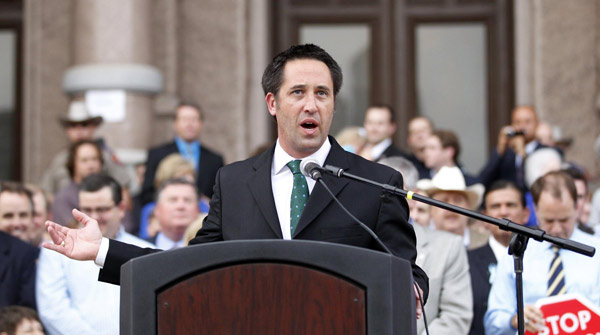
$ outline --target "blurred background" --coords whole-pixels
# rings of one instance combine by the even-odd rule
[[[266,111],[260,80],[264,67],[274,54],[294,44],[312,42],[328,50],[344,69],[344,85],[338,97],[333,134],[347,125],[362,125],[365,108],[372,103],[385,103],[394,106],[398,127],[394,140],[398,146],[405,147],[407,120],[419,114],[433,118],[436,127],[450,129],[459,135],[463,151],[461,161],[466,170],[476,174],[487,161],[501,127],[509,123],[510,112],[515,105],[534,105],[540,119],[554,126],[556,140],[570,141],[564,157],[577,162],[596,178],[600,164],[593,145],[600,131],[600,69],[600,0],[143,0],[0,0],[0,179],[37,182],[56,153],[69,144],[58,118],[66,114],[71,101],[84,101],[90,111],[105,118],[98,132],[112,148],[120,161],[131,167],[144,162],[147,148],[173,138],[172,120],[177,103],[188,100],[203,107],[205,118],[201,141],[222,154],[227,164],[241,159],[275,138],[275,124]]]

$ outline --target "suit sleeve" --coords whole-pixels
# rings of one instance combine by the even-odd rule
[[[413,277],[416,282],[423,291],[423,300],[427,300],[429,289],[428,282],[428,278],[424,271],[415,263],[417,254],[416,247],[416,238],[415,233],[412,227],[408,222],[408,206],[406,200],[396,195],[387,193],[383,197],[380,209],[375,233],[378,235],[381,240],[392,252],[396,256],[404,259],[410,262],[413,270]],[[401,174],[396,172],[392,176],[388,184],[401,188],[403,185]]]
[[[17,304],[30,307],[36,310],[35,288],[36,266],[39,250],[36,248],[28,248],[22,251],[24,253],[22,263],[21,261],[22,269],[20,272],[20,283],[19,281],[20,289],[19,300]]]
[[[109,247],[104,266],[100,271],[98,280],[116,285],[120,285],[120,276],[121,266],[131,259],[156,252],[163,251],[159,249],[144,248],[110,239],[109,242]]]
[[[156,171],[160,160],[158,158],[155,150],[148,150],[148,157],[146,163],[146,168],[143,182],[142,187],[141,194],[142,206],[154,200],[154,195],[155,191],[154,182]]]
[[[219,169],[224,165],[223,158],[215,153],[210,151],[202,146],[202,151],[200,159],[200,167],[198,173],[197,179],[198,191],[210,198],[213,196],[215,183],[216,175]]]
[[[437,317],[429,321],[429,329],[431,334],[467,334],[470,327],[473,315],[473,307],[471,283],[469,268],[466,251],[462,244],[462,240],[458,238],[449,240],[450,247],[446,249],[448,256],[444,259],[448,262],[444,266],[441,288],[439,295],[439,311],[431,311],[434,316],[437,312]],[[421,335],[425,335],[424,331]]]
[[[484,167],[480,173],[478,178],[486,187],[490,185],[497,177],[498,173],[498,169],[500,168],[501,164],[502,156],[499,155],[497,150],[495,148],[488,162]]]
[[[189,245],[199,244],[203,243],[219,241],[223,241],[221,226],[221,187],[220,178],[222,169],[217,172],[215,181],[214,192],[210,202],[210,207],[209,212],[204,221],[201,229],[197,232],[196,237],[189,242]]]

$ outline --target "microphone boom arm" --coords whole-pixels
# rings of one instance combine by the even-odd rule
[[[391,193],[450,211],[488,223],[495,225],[504,230],[523,235],[541,242],[545,240],[562,248],[566,249],[591,257],[595,254],[595,248],[578,242],[549,235],[543,230],[536,228],[532,228],[515,223],[510,220],[505,218],[499,219],[457,206],[440,201],[409,191],[392,186],[392,185],[380,183],[345,172],[343,169],[328,165],[325,165],[322,170],[337,177],[343,177],[379,187]]]

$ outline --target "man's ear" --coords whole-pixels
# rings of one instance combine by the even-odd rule
[[[265,99],[269,112],[272,116],[276,116],[276,111],[277,103],[275,94],[274,94],[270,92],[266,95]]]

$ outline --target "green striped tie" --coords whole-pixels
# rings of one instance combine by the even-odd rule
[[[548,283],[547,296],[553,296],[566,293],[564,273],[562,262],[559,252],[559,248],[555,246],[551,247],[555,253],[554,257],[551,262],[548,277]]]
[[[291,237],[293,235],[309,196],[308,187],[305,176],[301,173],[299,165],[300,165],[301,160],[292,160],[287,165],[293,174],[293,187],[291,195],[290,208],[290,227]]]

